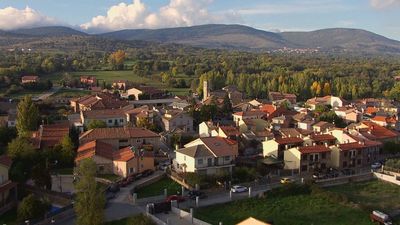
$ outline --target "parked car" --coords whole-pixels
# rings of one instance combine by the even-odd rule
[[[203,192],[195,190],[191,191],[189,191],[188,194],[188,198],[193,199],[193,200],[197,198],[195,197],[200,197],[198,198],[203,199],[207,197],[207,195]]]
[[[334,178],[339,176],[339,171],[337,169],[333,168],[329,168],[329,169],[326,175],[328,178]]]
[[[171,162],[165,161],[167,162],[160,163],[159,168],[159,169],[164,171],[168,169],[171,164],[169,163]]]
[[[285,177],[287,178],[282,178],[280,181],[281,184],[289,184],[294,182],[295,181],[291,178],[289,178]]]
[[[380,162],[376,162],[372,164],[371,165],[371,169],[378,169],[382,167],[382,164]]]
[[[244,186],[237,185],[233,185],[235,186],[232,186],[231,191],[234,193],[240,193],[248,191],[248,188]]]
[[[313,179],[317,180],[320,179],[326,179],[327,177],[327,176],[321,173],[315,173],[312,175]]]
[[[144,170],[141,174],[142,174],[142,177],[147,177],[153,174],[155,172],[153,170],[149,169],[148,170]]]
[[[186,200],[185,197],[178,195],[170,195],[172,196],[168,196],[165,200],[165,202],[169,202],[173,201],[182,202]]]
[[[372,222],[378,222],[379,224],[388,225],[392,225],[392,221],[390,217],[386,214],[382,212],[375,210],[370,214],[370,218]]]
[[[114,183],[112,184],[108,187],[107,191],[114,193],[116,193],[120,191],[120,185],[118,183]]]

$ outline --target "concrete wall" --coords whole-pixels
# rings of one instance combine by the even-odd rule
[[[380,173],[374,172],[374,177],[378,178],[380,180],[392,183],[400,186],[400,177],[393,176]],[[397,178],[399,179],[396,179]]]

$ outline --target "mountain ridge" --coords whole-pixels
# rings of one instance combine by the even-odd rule
[[[366,30],[351,28],[329,28],[312,31],[298,32],[282,32],[278,33],[256,29],[248,26],[233,24],[229,25],[221,24],[208,24],[199,26],[153,29],[129,29],[98,34],[90,34],[67,27],[58,26],[48,27],[41,27],[8,31],[0,31],[0,38],[17,38],[22,40],[26,38],[49,37],[68,37],[72,36],[93,37],[103,38],[122,41],[143,41],[176,44],[182,44],[197,47],[219,49],[227,49],[251,51],[266,51],[290,48],[291,49],[316,49],[329,52],[331,51],[379,53],[393,53],[400,54],[400,42]]]

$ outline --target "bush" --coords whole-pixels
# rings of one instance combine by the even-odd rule
[[[347,197],[345,195],[329,191],[326,190],[316,185],[313,185],[310,187],[311,191],[311,195],[314,196],[326,199],[328,201],[335,203],[347,204],[349,201]]]
[[[280,187],[276,188],[273,189],[267,192],[268,197],[269,196],[276,197],[283,197],[299,195],[309,194],[311,190],[310,191],[310,186],[307,185],[303,185],[292,183],[288,184],[286,184]]]
[[[385,166],[396,169],[400,169],[400,159],[390,159],[385,162]]]
[[[245,182],[254,181],[257,175],[257,172],[255,168],[241,167],[235,167],[234,170],[233,175],[234,179],[239,181],[240,182]]]
[[[50,204],[46,201],[44,201],[36,197],[32,194],[30,194],[22,200],[18,207],[17,213],[18,221],[22,221],[36,219],[43,217],[45,214],[50,208]]]

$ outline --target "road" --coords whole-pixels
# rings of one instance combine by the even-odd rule
[[[43,100],[41,101],[45,100],[54,94],[58,92],[58,91],[62,88],[57,86],[52,88],[50,88],[52,89],[47,92],[43,93],[34,97],[33,99],[36,101]]]

